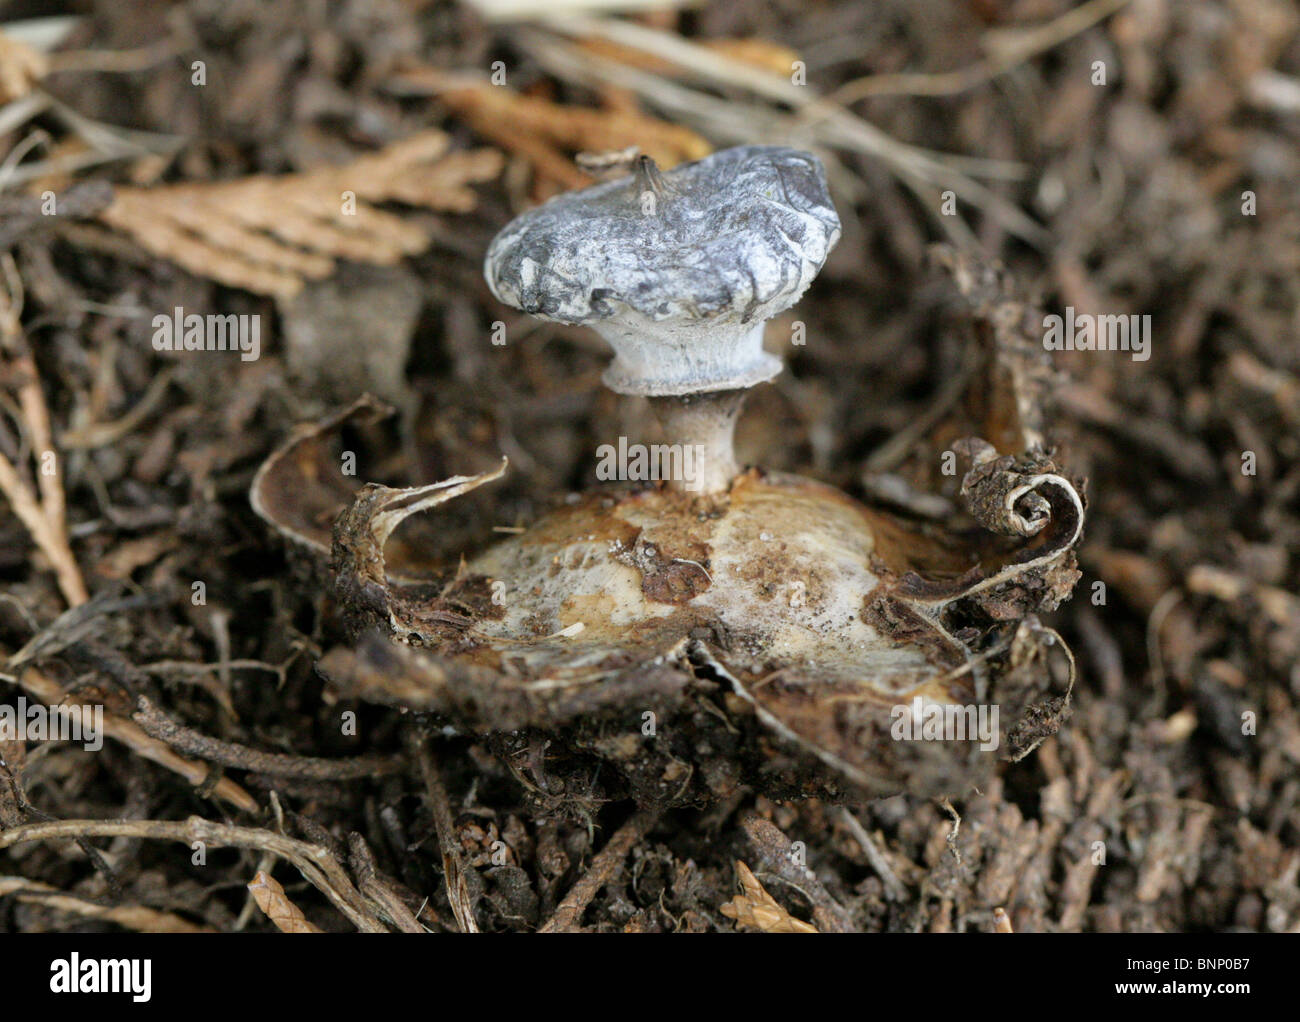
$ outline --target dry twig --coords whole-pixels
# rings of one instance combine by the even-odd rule
[[[461,933],[479,932],[474,913],[473,899],[466,877],[466,865],[455,837],[448,796],[433,752],[428,742],[413,731],[409,733],[408,742],[417,760],[426,789],[428,806],[434,822],[443,866],[448,898]]]
[[[840,807],[838,814],[839,818],[849,830],[862,848],[872,868],[880,878],[884,886],[887,898],[896,901],[905,901],[907,892],[905,887],[896,875],[885,856],[876,845],[873,839],[853,813],[846,808]]]
[[[51,420],[35,362],[21,326],[22,288],[12,257],[7,254],[3,258],[6,282],[0,290],[0,351],[4,355],[3,378],[17,390],[17,403],[29,456],[35,464],[34,484],[20,472],[19,464],[0,453],[0,490],[53,568],[67,604],[74,607],[86,602],[89,594],[70,546],[66,522],[61,460],[54,448]]]
[[[1047,23],[1030,29],[1011,29],[986,34],[983,41],[991,56],[953,71],[937,73],[898,73],[870,75],[848,82],[827,96],[827,101],[847,106],[869,97],[888,95],[939,96],[960,93],[983,84],[1083,32],[1128,4],[1131,0],[1089,0]]]
[[[0,896],[13,895],[21,902],[41,904],[49,908],[87,918],[110,922],[130,930],[153,933],[182,933],[213,932],[211,928],[193,923],[173,913],[160,911],[139,905],[103,905],[91,900],[69,894],[47,884],[17,876],[0,876]]]
[[[592,860],[587,872],[577,881],[558,907],[550,920],[538,932],[564,932],[577,928],[584,912],[591,901],[602,888],[617,878],[630,851],[649,831],[659,817],[659,812],[640,810],[615,832],[603,848]]]
[[[212,796],[220,799],[245,812],[258,812],[258,803],[250,794],[237,784],[227,778],[220,778],[206,790],[205,786],[211,779],[211,771],[203,764],[184,759],[162,742],[148,735],[135,723],[105,711],[103,722],[104,735],[124,744],[137,754],[183,777],[197,788],[210,791]],[[66,694],[58,683],[34,668],[26,667],[15,680],[30,695],[51,706],[58,706],[63,700]]]
[[[228,767],[276,776],[296,777],[314,780],[341,781],[377,776],[394,771],[398,766],[397,761],[376,757],[358,757],[347,760],[334,760],[284,754],[267,753],[236,744],[223,742],[181,725],[167,717],[144,696],[140,696],[132,717],[148,735],[184,752]]]
[[[209,848],[236,847],[262,850],[288,860],[347,917],[363,932],[387,932],[331,852],[322,847],[286,837],[268,830],[227,825],[192,816],[184,821],[133,820],[70,820],[22,825],[0,833],[0,850],[28,841],[107,837],[123,837],[181,842],[192,847],[197,843]]]

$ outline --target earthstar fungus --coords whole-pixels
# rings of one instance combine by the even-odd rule
[[[519,533],[453,558],[432,578],[410,569],[410,541],[387,546],[390,535],[411,515],[457,522],[458,498],[500,476],[504,469],[406,489],[365,484],[325,536],[310,517],[281,508],[289,496],[322,484],[321,505],[342,486],[327,443],[348,421],[378,414],[370,399],[296,436],[266,464],[254,485],[254,507],[306,549],[330,549],[329,573],[353,641],[326,654],[319,669],[345,695],[436,714],[456,730],[482,734],[510,768],[540,736],[551,764],[595,761],[607,795],[662,805],[722,800],[744,783],[771,797],[863,798],[900,792],[957,794],[986,780],[998,760],[1019,758],[1056,730],[1069,702],[1060,639],[1035,616],[1067,599],[1078,577],[1072,552],[1083,528],[1084,502],[1043,445],[1044,407],[1053,377],[1049,358],[1028,332],[1035,318],[1000,274],[950,254],[948,264],[977,324],[968,334],[978,365],[967,390],[893,468],[893,491],[939,497],[940,516],[865,504],[812,479],[733,465],[729,436],[744,390],[777,374],[781,365],[762,350],[762,323],[800,297],[838,237],[839,225],[815,157],[780,147],[741,147],[658,176],[645,164],[631,177],[558,198],[508,224],[489,249],[485,272],[497,297],[536,316],[597,328],[616,352],[605,378],[614,390],[659,401],[682,442],[708,442],[714,452],[704,493],[657,485],[604,486],[567,500]],[[991,731],[913,741],[897,732],[900,721],[935,709],[952,722],[994,707]],[[949,479],[935,469],[944,454],[965,458],[966,472]],[[520,778],[537,799],[551,799],[544,785]]]

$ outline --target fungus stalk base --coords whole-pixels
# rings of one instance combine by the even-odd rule
[[[734,431],[737,418],[747,393],[744,388],[667,397],[650,397],[649,402],[662,426],[666,443],[682,445],[683,452],[690,448],[692,455],[685,463],[693,468],[685,477],[668,480],[671,488],[697,494],[726,493],[739,470],[734,454]]]

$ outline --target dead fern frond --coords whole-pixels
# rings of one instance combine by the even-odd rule
[[[324,278],[333,272],[336,258],[388,266],[429,246],[425,231],[374,204],[391,201],[442,212],[463,213],[473,210],[477,198],[470,185],[494,178],[504,165],[501,153],[488,149],[448,153],[449,137],[440,131],[426,131],[343,165],[276,177],[259,175],[226,182],[181,184],[151,188],[122,187],[98,218],[128,235],[152,254],[169,260],[196,275],[253,292],[287,298],[299,292],[306,281]]]

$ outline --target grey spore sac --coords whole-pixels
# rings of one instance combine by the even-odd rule
[[[539,318],[594,327],[611,345],[617,356],[603,378],[610,388],[621,393],[664,396],[746,388],[780,373],[780,360],[762,351],[763,322],[794,304],[810,284],[840,236],[840,222],[829,195],[823,166],[813,154],[782,146],[743,146],[722,151],[662,174],[644,158],[634,175],[555,198],[509,223],[492,242],[484,264],[487,281],[497,299]]]

